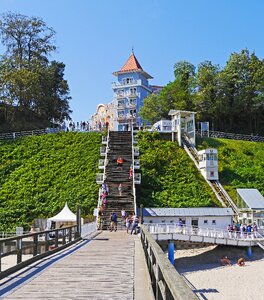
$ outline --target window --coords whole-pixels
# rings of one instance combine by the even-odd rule
[[[124,117],[124,111],[119,111],[118,114],[118,118],[120,118]]]
[[[214,172],[212,170],[210,173],[210,177],[214,177]]]
[[[132,117],[136,117],[136,110],[135,109],[133,110],[129,110],[129,116]]]
[[[165,223],[165,220],[162,220],[162,223]]]
[[[170,223],[174,223],[174,221],[172,220],[170,220]]]
[[[151,220],[149,220],[149,223],[153,223],[153,221]]]
[[[212,225],[216,225],[216,220],[212,220]]]
[[[137,89],[135,88],[130,88],[130,93],[131,95],[135,95],[137,91]]]
[[[208,220],[204,220],[204,224],[208,225],[206,224],[208,224]]]
[[[127,78],[123,79],[123,84],[129,84],[133,83],[133,78]]]
[[[116,106],[120,107],[124,106],[124,100],[120,100],[122,101],[118,101],[118,105]]]

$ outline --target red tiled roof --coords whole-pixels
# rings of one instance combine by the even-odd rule
[[[121,69],[120,72],[125,72],[139,70],[143,70],[141,66],[135,56],[134,53],[132,53],[124,65]]]

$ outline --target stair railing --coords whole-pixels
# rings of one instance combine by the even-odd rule
[[[103,178],[103,182],[105,182],[106,176],[106,167],[108,163],[108,154],[109,146],[108,148],[109,140],[109,133],[110,131],[108,126],[107,133],[106,151],[105,154],[104,161]],[[101,219],[99,222],[99,210],[102,203],[101,196],[102,189],[100,186],[98,193],[98,202],[97,207],[96,220],[97,228],[99,229],[101,226]]]
[[[133,171],[132,176],[133,174],[132,178],[133,182],[132,185],[134,201],[134,211],[136,215],[137,211],[136,196],[135,180],[134,165],[134,137],[133,124],[131,127],[131,132],[132,148],[132,173]]]

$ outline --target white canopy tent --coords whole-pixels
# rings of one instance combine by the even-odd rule
[[[64,208],[56,215],[52,217],[47,220],[48,224],[48,227],[50,227],[52,221],[56,223],[56,228],[58,228],[63,224],[64,226],[68,226],[76,224],[77,217],[76,216],[69,208],[66,201]],[[83,219],[81,219],[81,223],[83,224]]]

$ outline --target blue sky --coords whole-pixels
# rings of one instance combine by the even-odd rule
[[[263,32],[264,24],[263,14],[264,10],[264,1],[248,0],[135,0],[128,1],[112,0],[0,0],[0,13],[10,11],[42,18],[47,24],[55,29],[56,33],[55,45],[59,48],[51,58],[64,62],[66,66],[65,77],[68,81],[70,87],[72,99],[70,105],[73,111],[72,117],[75,121],[88,120],[95,111],[98,103],[108,103],[112,101],[113,95],[111,84],[115,79],[112,72],[120,69],[130,54],[133,45],[135,54],[143,68],[154,77],[151,84],[164,85],[173,80],[173,66],[177,61],[186,60],[196,65],[205,60],[210,60],[214,63],[223,66],[232,52],[238,52],[243,48],[247,48],[251,51],[255,51],[258,57],[263,58],[264,54]],[[0,54],[5,49],[0,45]]]

